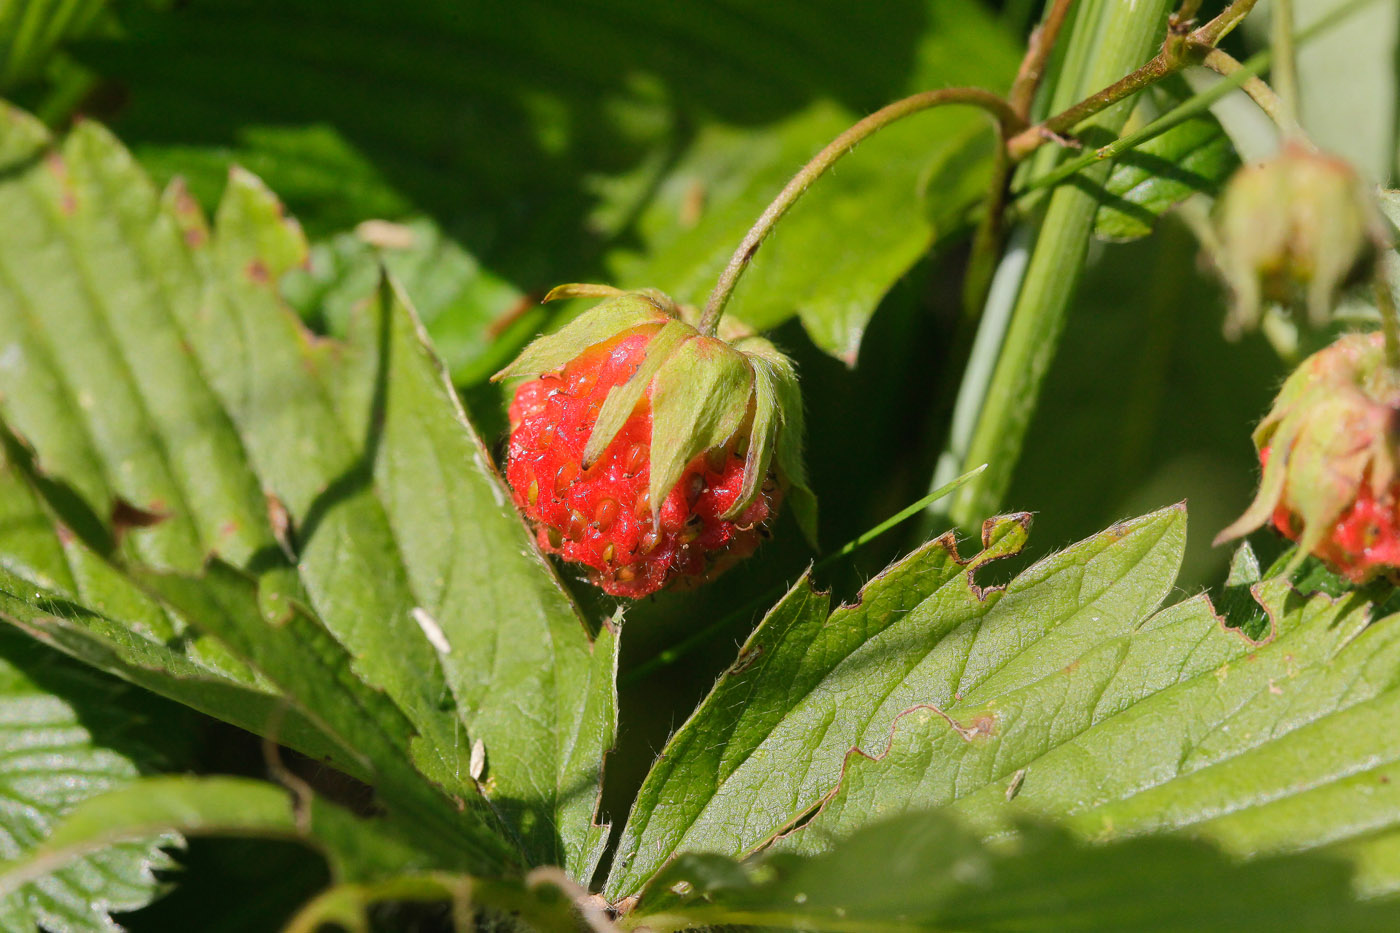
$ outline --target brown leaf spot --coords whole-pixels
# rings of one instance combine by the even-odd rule
[[[963,726],[963,733],[965,738],[970,739],[982,736],[989,736],[995,733],[996,720],[994,714],[985,713],[977,716]]]
[[[258,259],[254,259],[249,261],[245,269],[245,274],[250,281],[260,285],[267,284],[270,280],[270,273],[268,268],[262,260]]]
[[[156,501],[151,503],[149,508],[138,507],[119,496],[113,503],[110,521],[114,538],[118,543],[129,530],[153,527],[170,518],[170,514],[164,510],[163,503]]]
[[[760,645],[755,645],[742,651],[727,673],[731,675],[736,675],[745,671],[755,663],[764,653],[764,647]]]
[[[292,562],[296,561],[293,535],[292,520],[289,512],[284,503],[273,492],[265,492],[265,499],[269,521],[274,537],[285,556]]]

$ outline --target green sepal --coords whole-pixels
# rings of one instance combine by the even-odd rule
[[[603,454],[633,413],[646,392],[647,388],[663,365],[682,344],[698,335],[690,326],[678,320],[669,320],[652,338],[647,345],[642,363],[629,379],[609,392],[599,412],[583,453],[582,466],[586,470]]]
[[[748,418],[754,386],[754,370],[743,354],[717,338],[695,336],[670,353],[652,383],[652,432],[649,492],[654,520],[658,521],[661,504],[680,479],[687,465],[702,452],[727,445]]]
[[[796,371],[791,361],[766,339],[748,336],[734,344],[748,359],[754,371],[754,409],[749,451],[746,459],[744,484],[736,503],[723,517],[733,520],[755,500],[774,457],[779,477],[788,485],[787,500],[803,534],[813,548],[817,548],[817,505],[815,496],[807,484],[803,457],[804,423],[802,399]]]
[[[492,377],[492,381],[518,377],[535,377],[558,370],[589,347],[605,341],[627,329],[649,323],[662,324],[674,320],[674,306],[664,296],[649,291],[621,293],[605,300],[577,317],[555,333],[543,335],[528,345],[514,361]],[[569,297],[573,292],[563,291],[577,286],[559,286],[546,298]]]
[[[1391,421],[1400,393],[1386,365],[1380,333],[1347,335],[1310,357],[1286,381],[1269,413],[1252,434],[1256,449],[1270,451],[1256,496],[1245,513],[1216,537],[1216,544],[1247,534],[1266,523],[1284,500],[1301,525],[1296,552],[1284,573],[1291,573],[1327,536],[1335,521],[1355,499],[1363,482],[1368,482],[1376,496],[1388,488],[1398,471]]]

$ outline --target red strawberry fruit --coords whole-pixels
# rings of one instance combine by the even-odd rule
[[[1347,335],[1306,360],[1285,383],[1269,414],[1253,434],[1263,470],[1259,493],[1243,516],[1219,535],[1217,543],[1240,536],[1269,522],[1299,547],[1295,563],[1311,553],[1354,582],[1363,583],[1382,575],[1400,580],[1400,400],[1400,382],[1386,362],[1383,336],[1378,333]]]
[[[589,580],[611,594],[636,598],[670,587],[688,587],[707,581],[750,554],[767,535],[786,491],[795,502],[805,531],[813,525],[814,503],[801,472],[801,403],[792,364],[764,339],[745,335],[731,342],[701,333],[681,319],[676,305],[658,292],[616,293],[554,334],[539,338],[496,378],[530,377],[517,387],[510,408],[511,431],[506,472],[515,502],[535,531],[540,547],[584,568]],[[600,289],[563,287],[550,295],[610,293]]]

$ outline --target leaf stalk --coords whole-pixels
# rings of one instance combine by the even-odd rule
[[[880,130],[910,115],[941,106],[966,105],[979,107],[995,116],[1004,135],[1018,131],[1025,122],[1004,98],[984,89],[959,87],[925,91],[892,103],[860,120],[837,137],[808,162],[788,183],[753,224],[726,265],[708,299],[700,321],[700,332],[713,337],[734,289],[764,240],[787,212],[814,182],[858,144]]]

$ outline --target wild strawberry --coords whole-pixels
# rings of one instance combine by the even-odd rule
[[[611,297],[552,335],[539,338],[495,378],[533,377],[517,386],[509,412],[511,428],[506,473],[516,503],[535,530],[540,548],[585,567],[589,580],[615,596],[641,597],[668,586],[691,586],[711,579],[758,548],[787,491],[794,499],[805,531],[813,525],[814,505],[800,466],[801,406],[792,364],[766,341],[749,335],[730,342],[702,334],[683,321],[671,300],[656,292],[621,293],[566,285],[549,296],[611,293]]]
[[[1216,544],[1245,534],[1268,522],[1299,545],[1297,561],[1311,553],[1354,582],[1366,582],[1378,576],[1400,576],[1400,405],[1400,382],[1386,361],[1382,334],[1349,334],[1306,360],[1285,383],[1270,413],[1253,433],[1263,470],[1259,492],[1246,513],[1217,537]]]

